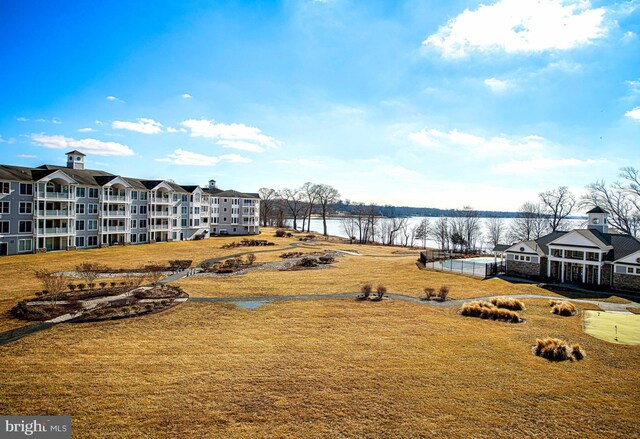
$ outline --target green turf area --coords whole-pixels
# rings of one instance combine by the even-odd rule
[[[586,333],[599,339],[614,343],[630,345],[640,345],[640,315],[613,312],[593,311],[584,311],[584,329]],[[617,324],[617,338],[615,329]]]

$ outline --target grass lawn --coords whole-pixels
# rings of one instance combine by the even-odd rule
[[[636,404],[640,397],[640,349],[607,343],[582,333],[580,317],[561,318],[550,314],[547,304],[527,303],[529,309],[523,313],[528,322],[516,325],[459,316],[456,310],[419,306],[401,302],[360,303],[353,300],[327,301],[273,303],[254,310],[239,309],[229,304],[191,303],[146,318],[87,324],[61,325],[0,348],[0,414],[72,415],[74,432],[79,437],[329,437],[520,436],[634,437],[640,430]],[[579,363],[551,363],[530,353],[536,338],[551,336],[582,344],[588,357]]]
[[[586,333],[600,339],[608,341],[612,343],[620,343],[630,345],[640,345],[640,315],[608,312],[590,311],[584,312],[584,324]],[[617,326],[617,336],[615,330],[615,326]]]

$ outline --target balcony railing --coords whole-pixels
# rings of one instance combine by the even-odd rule
[[[104,226],[101,228],[101,232],[105,233],[110,232],[118,232],[123,233],[121,232],[125,232],[129,229],[125,226]]]
[[[168,224],[149,224],[148,226],[149,230],[153,231],[164,230],[168,230],[170,229],[170,225]]]
[[[125,195],[102,195],[100,199],[101,201],[106,202],[118,202],[123,203],[130,202],[130,198]]]
[[[172,202],[171,197],[149,197],[149,203],[160,204],[172,204]]]
[[[75,192],[59,192],[47,191],[45,192],[37,192],[36,197],[38,199],[46,199],[67,200],[76,200]]]
[[[171,212],[169,211],[149,211],[148,214],[148,216],[153,217],[169,217],[171,216]]]
[[[107,217],[125,217],[130,216],[129,212],[127,211],[119,211],[121,210],[115,211],[105,210],[103,211],[102,212],[102,216]]]
[[[51,228],[38,228],[36,233],[39,235],[65,235],[72,234],[73,230],[69,227],[55,227]]]
[[[74,212],[70,210],[38,210],[37,212],[38,216],[59,217],[71,217],[76,216]]]

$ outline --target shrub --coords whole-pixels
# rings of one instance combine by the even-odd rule
[[[570,346],[564,341],[556,338],[550,338],[538,339],[537,338],[534,350],[535,355],[545,358],[551,361],[567,361],[582,360],[586,355],[579,344],[574,344]]]
[[[577,310],[573,304],[569,302],[563,301],[554,301],[557,302],[552,305],[551,313],[556,314],[562,316],[572,316],[577,314]]]
[[[366,283],[362,285],[361,290],[361,295],[357,297],[364,300],[368,299],[373,289],[371,283]]]
[[[435,289],[431,287],[427,287],[423,289],[427,300],[431,300],[434,296],[435,298]]]
[[[250,266],[254,264],[256,260],[256,258],[255,254],[251,253],[247,255],[246,256],[246,261],[247,265],[251,265]]]
[[[275,232],[275,236],[278,237],[285,237],[287,233],[288,232],[284,229],[277,229]]]
[[[170,303],[169,302],[168,300],[162,300],[160,301],[161,305],[166,306]]]
[[[107,285],[107,282],[103,282],[105,281],[99,283],[99,284],[102,289],[105,289]]]
[[[378,285],[376,289],[376,291],[379,297],[381,298],[387,293],[387,289],[386,287],[382,285]]]
[[[441,286],[438,292],[438,297],[440,301],[444,301],[447,299],[450,289],[448,286],[443,286],[445,285]]]
[[[154,308],[154,304],[152,303],[148,303],[144,305],[145,310],[148,311],[152,311]]]
[[[117,282],[112,282],[114,281],[110,282],[111,287],[114,288],[117,286]]]
[[[285,252],[280,255],[280,258],[285,259],[301,257],[304,254],[301,252]]]
[[[330,256],[320,256],[319,258],[319,262],[322,264],[330,264],[334,262],[335,261],[334,257]]]
[[[463,316],[476,317],[484,319],[499,320],[514,323],[518,323],[522,321],[518,314],[511,310],[497,307],[490,302],[483,301],[481,302],[475,301],[463,304],[460,312]]]
[[[318,266],[318,260],[314,258],[305,257],[300,260],[297,265],[303,267],[307,267],[309,268]]]
[[[125,306],[121,308],[122,312],[126,314],[127,314],[131,311],[131,307],[127,306]]]
[[[74,284],[70,284],[67,286],[70,291],[73,292],[74,292],[74,290],[78,287]]]
[[[80,291],[83,291],[85,289],[86,285],[87,284],[81,283],[80,282],[77,286]]]
[[[517,299],[509,298],[505,298],[499,297],[497,298],[492,298],[490,301],[493,305],[499,308],[503,308],[515,311],[525,310],[526,308],[523,302]]]

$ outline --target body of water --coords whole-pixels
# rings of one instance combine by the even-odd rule
[[[347,234],[343,231],[342,218],[327,218],[327,233],[330,235],[348,238]],[[408,220],[409,228],[418,225],[423,219],[427,219],[432,226],[440,217],[409,217]],[[321,218],[311,218],[311,231],[323,233],[323,223]],[[572,219],[568,220],[571,224],[571,228],[576,228],[585,227],[587,221],[583,219]],[[487,227],[486,218],[481,218],[480,220],[483,237],[487,235]],[[426,241],[426,246],[436,248],[440,246],[436,241],[429,238]],[[513,218],[503,218],[505,231],[510,227]],[[484,239],[478,244],[484,249],[491,250]],[[414,246],[423,246],[423,241],[416,241]],[[389,221],[389,219],[380,218],[378,221]],[[301,227],[303,221],[299,220],[298,227]],[[399,244],[402,238],[398,236],[397,243]],[[290,220],[288,225],[292,226],[292,221]]]

